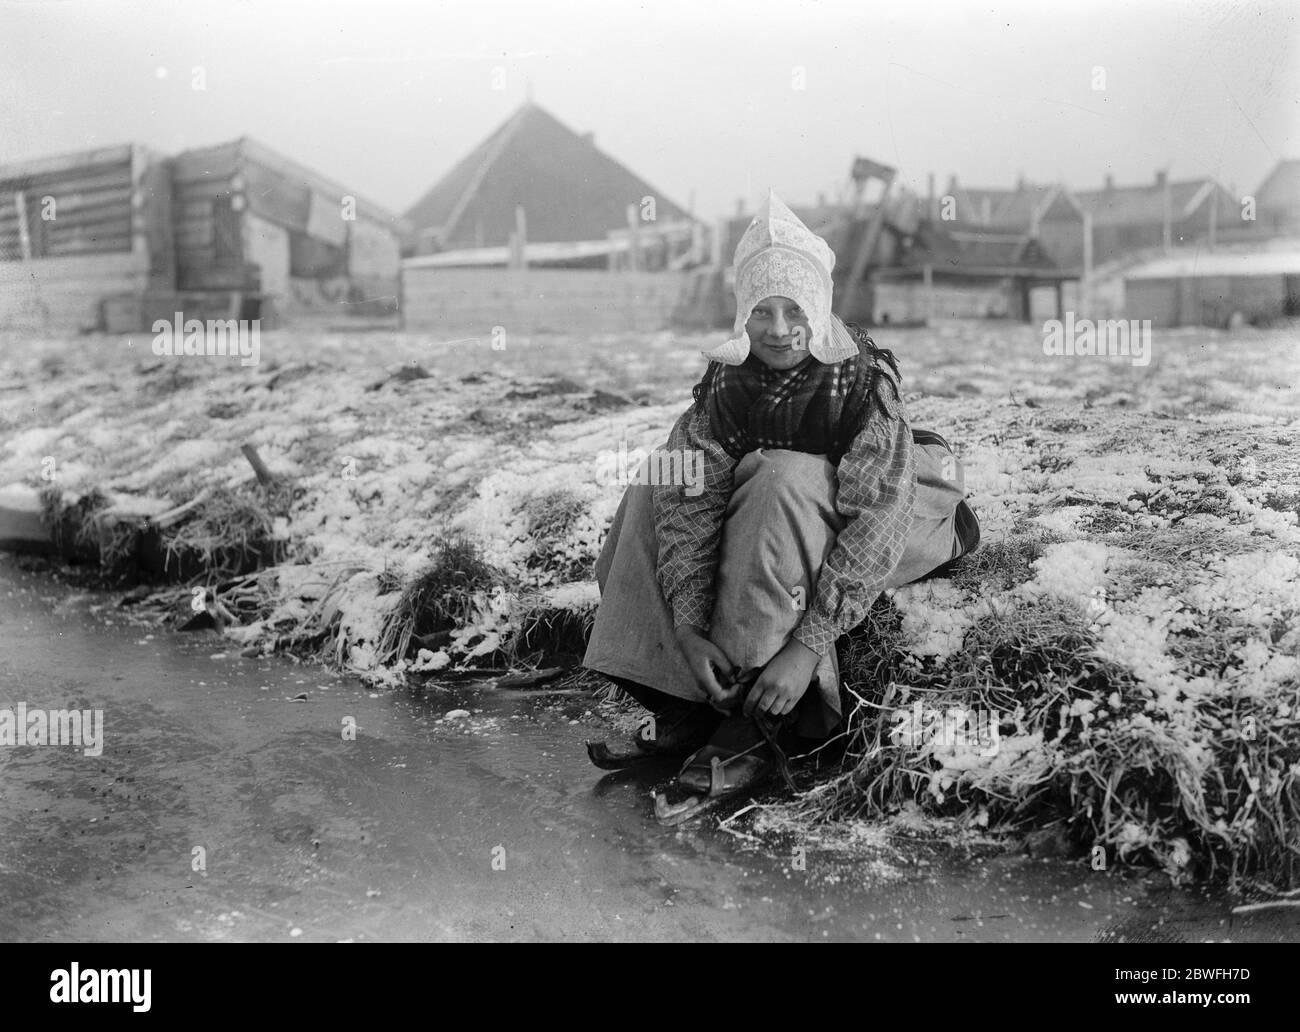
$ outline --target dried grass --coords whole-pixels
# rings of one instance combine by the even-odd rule
[[[563,583],[584,579],[589,576],[590,560],[583,557],[573,557],[566,549],[566,544],[577,522],[588,513],[588,503],[568,488],[559,487],[528,499],[523,508],[527,534],[533,545],[524,563],[529,570],[544,571],[553,583]]]
[[[814,822],[884,816],[914,804],[933,814],[1009,829],[1060,823],[1079,850],[1101,847],[1108,862],[1151,862],[1177,876],[1225,877],[1233,885],[1248,879],[1291,888],[1300,875],[1300,683],[1286,682],[1263,698],[1226,691],[1205,693],[1172,712],[1129,671],[1098,656],[1089,613],[1071,601],[1039,599],[997,609],[971,626],[962,648],[941,665],[909,654],[898,611],[884,600],[842,645],[841,661],[845,690],[851,702],[843,769],[796,800],[796,812]],[[918,702],[929,712],[988,711],[999,720],[1002,749],[1015,740],[1035,743],[1011,762],[950,766],[941,751],[898,737],[894,714]],[[1222,664],[1248,637],[1245,628],[1220,619],[1180,638],[1170,651],[1188,666]],[[1018,567],[1004,556],[987,567],[995,577]]]
[[[286,544],[275,536],[274,517],[284,511],[286,498],[282,495],[270,496],[260,489],[235,489],[220,487],[210,491],[191,517],[163,535],[167,568],[184,571],[186,564],[198,566],[201,578],[210,583],[235,577],[262,566],[278,564],[286,554]]]
[[[578,610],[557,607],[535,596],[525,596],[518,603],[511,622],[517,629],[506,644],[505,652],[509,662],[531,665],[548,655],[580,655],[584,652],[595,617],[595,607]]]
[[[52,541],[59,552],[70,558],[97,563],[101,575],[111,584],[135,577],[139,571],[138,561],[142,540],[147,530],[147,522],[141,517],[113,512],[110,508],[110,499],[102,490],[94,489],[69,502],[59,488],[47,487],[40,494],[42,524],[49,529]]]
[[[406,584],[396,605],[386,618],[377,651],[382,663],[388,663],[406,657],[411,650],[413,640],[452,630],[469,622],[475,610],[476,596],[504,582],[500,572],[484,560],[477,545],[465,536],[454,536],[441,542],[436,548],[434,559]]]

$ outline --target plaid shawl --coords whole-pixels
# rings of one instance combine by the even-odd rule
[[[861,349],[859,354],[834,364],[824,364],[810,356],[792,370],[773,370],[752,354],[741,364],[733,366],[712,361],[693,393],[697,407],[707,411],[713,436],[736,460],[759,448],[774,448],[826,455],[836,466],[868,419],[884,380],[898,399],[897,366],[893,353],[878,348],[858,326],[847,324]]]

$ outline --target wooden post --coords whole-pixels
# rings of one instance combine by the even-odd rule
[[[639,241],[639,214],[637,205],[629,204],[626,209],[626,214],[629,236],[629,258],[628,269],[632,272],[638,271],[640,266]]]
[[[727,263],[727,258],[724,254],[724,247],[729,235],[729,219],[721,218],[716,221],[713,235],[711,251],[711,265],[715,268],[723,268]]]
[[[1161,194],[1164,205],[1164,241],[1166,253],[1174,249],[1174,216],[1173,199],[1170,195],[1169,188],[1169,175],[1166,171],[1164,189]]]
[[[1092,282],[1094,257],[1093,252],[1093,236],[1092,217],[1090,212],[1084,211],[1082,215],[1082,254],[1083,278],[1080,287],[1082,315],[1089,318],[1093,316]]]
[[[527,241],[526,214],[523,205],[517,205],[515,211],[515,219],[516,227],[515,232],[517,251],[517,267],[521,269],[527,269],[527,263],[526,251]]]
[[[32,256],[31,240],[26,215],[25,195],[23,191],[17,191],[14,196],[22,260],[26,261],[31,260]]]
[[[275,478],[258,454],[254,446],[246,443],[240,447],[242,452],[253,468],[259,482],[264,487],[269,487],[275,482]]]

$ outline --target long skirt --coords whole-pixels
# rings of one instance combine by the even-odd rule
[[[708,637],[741,669],[766,665],[787,643],[803,616],[801,601],[812,604],[820,570],[845,522],[836,510],[837,472],[825,456],[786,450],[759,449],[744,456],[735,471],[733,491],[723,523],[715,581],[715,604]],[[650,484],[634,482],[626,489],[595,567],[601,598],[582,665],[614,678],[626,679],[681,699],[706,702],[674,637],[671,611],[660,590],[656,574],[658,550]],[[978,545],[978,523],[966,502],[961,464],[939,435],[917,429],[917,495],[906,550],[885,587],[898,587],[919,579]],[[796,732],[811,737],[826,737],[840,724],[842,708],[836,649],[831,648],[815,670],[817,691],[808,693],[799,706]]]

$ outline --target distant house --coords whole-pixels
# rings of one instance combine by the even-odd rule
[[[1035,295],[1046,294],[1047,312],[1056,316],[1063,308],[1062,287],[1076,272],[1057,267],[1034,236],[1019,232],[997,233],[985,228],[954,229],[961,223],[925,220],[906,238],[894,264],[872,269],[873,321],[879,323],[921,322],[934,318],[999,317],[1026,320],[1039,314],[1042,300]]]
[[[1094,267],[1144,251],[1163,248],[1170,249],[1195,243],[1212,243],[1219,230],[1232,228],[1239,223],[1240,208],[1226,191],[1210,177],[1173,181],[1162,171],[1147,185],[1117,187],[1109,175],[1102,190],[1075,191],[1074,198],[1091,219]]]
[[[696,220],[678,204],[596,147],[592,135],[576,133],[530,100],[449,171],[405,213],[412,232],[409,251],[417,255],[438,255],[435,266],[505,264],[517,238],[527,246],[548,245],[526,255],[529,264],[539,264],[605,267],[609,253],[629,250],[631,231],[644,232],[648,243],[673,225],[680,228],[678,239],[690,240]],[[628,206],[635,206],[639,225],[630,228]]]
[[[202,317],[288,315],[313,309],[352,314],[365,307],[396,310],[403,224],[395,215],[252,140],[246,138],[169,158],[133,144],[0,165],[0,327],[42,327],[61,330],[139,331],[181,309]]]
[[[176,267],[170,225],[170,175],[165,157],[138,145],[122,145],[0,165],[0,328],[41,328],[76,331],[98,327],[102,319],[101,305],[105,298],[172,287]]]
[[[877,212],[878,204],[828,203],[823,196],[815,205],[803,206],[792,203],[791,210],[808,228],[826,241],[836,256],[835,277],[846,275],[867,227]],[[883,231],[878,238],[870,260],[872,265],[892,263],[899,249],[899,239],[914,232],[919,221],[916,199],[909,194],[898,193],[890,197],[881,218]],[[724,265],[729,263],[741,238],[753,219],[753,214],[738,210],[737,214],[721,220],[718,225],[718,253]]]
[[[1300,160],[1281,160],[1255,191],[1256,225],[1264,232],[1275,235],[1300,233]]]
[[[990,231],[1001,236],[1011,235],[1035,239],[1043,254],[1059,269],[1081,271],[1083,263],[1083,211],[1067,188],[1058,184],[1033,184],[1021,179],[1014,189],[964,187],[954,175],[949,181],[945,197],[931,202],[931,218],[958,232]]]

